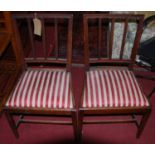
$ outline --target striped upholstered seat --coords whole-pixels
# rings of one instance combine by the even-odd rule
[[[71,91],[70,78],[70,73],[60,70],[55,71],[49,70],[27,70],[23,75],[19,81],[16,87],[8,101],[6,105],[7,107],[26,108],[45,108],[64,109],[68,109],[73,108],[72,95]]]
[[[87,81],[86,86],[84,91],[84,95],[82,107],[85,108],[104,108],[109,107],[113,108],[118,107],[140,107],[149,106],[149,104],[146,98],[138,84],[136,79],[134,75],[131,71],[125,70],[113,70],[107,69],[109,70],[104,69],[106,70],[94,70],[87,72]]]

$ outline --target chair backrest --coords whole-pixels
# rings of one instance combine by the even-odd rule
[[[144,16],[142,15],[120,14],[85,14],[83,19],[84,27],[84,46],[85,60],[85,64],[88,70],[88,68],[90,63],[94,63],[117,64],[126,64],[132,67],[135,61],[135,59],[142,31],[143,25]],[[91,57],[91,53],[94,51],[97,51],[97,55],[95,57]],[[103,35],[106,35],[106,42],[103,38]]]
[[[66,64],[68,70],[71,66],[72,56],[72,33],[73,21],[73,17],[71,14],[67,14],[41,13],[30,13],[24,14],[18,13],[13,15],[13,19],[14,27],[16,31],[17,37],[20,42],[20,48],[22,52],[23,50],[23,56],[27,64],[39,63],[44,64],[44,63],[49,64],[53,63]],[[41,34],[40,36],[35,34],[34,32],[35,30],[34,19],[39,19],[41,27]],[[36,24],[36,28],[39,27],[39,24]]]

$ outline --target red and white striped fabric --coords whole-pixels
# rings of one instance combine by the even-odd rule
[[[71,89],[70,78],[70,73],[61,70],[57,71],[47,70],[28,70],[30,71],[26,71],[19,81],[14,91],[6,104],[7,107],[28,108],[45,108],[64,109],[68,109],[73,108],[72,96]]]
[[[141,90],[136,79],[134,75],[131,71],[125,70],[114,70],[110,69],[106,70],[107,69],[103,70],[94,70],[87,72],[87,81],[86,86],[84,91],[84,95],[82,107],[85,108],[103,108],[110,107],[114,108],[115,107],[140,107],[149,106],[149,104],[144,94]]]

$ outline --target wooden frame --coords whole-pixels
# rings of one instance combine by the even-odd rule
[[[122,66],[120,65],[126,64],[129,69],[132,69],[135,62],[135,59],[143,27],[143,21],[144,19],[143,15],[137,15],[117,14],[86,14],[83,16],[84,30],[84,48],[85,60],[86,72],[89,71],[90,64],[94,64],[98,63],[99,64],[109,65]],[[130,108],[100,108],[83,108],[82,106],[83,98],[83,94],[82,96],[81,105],[79,106],[78,119],[78,136],[80,141],[82,138],[82,128],[83,124],[92,124],[113,123],[135,123],[138,129],[137,134],[137,139],[141,134],[143,130],[145,124],[150,114],[151,108],[150,106],[146,108],[137,107],[137,108],[134,107]],[[111,29],[110,33],[109,44],[106,46],[109,46],[109,57],[105,59],[106,58],[99,57],[94,60],[90,60],[89,55],[89,28],[88,21],[94,19],[100,20],[99,21],[99,32],[101,32],[101,20],[106,19],[110,20],[112,24],[111,25]],[[114,31],[114,25],[117,20],[118,20],[125,23],[124,32],[122,41],[122,45],[120,53],[120,58],[116,60],[117,59],[112,59],[112,50]],[[123,60],[123,57],[122,57],[124,49],[125,41],[125,37],[127,33],[127,23],[131,21],[134,20],[137,24],[137,29],[135,38],[130,59],[128,60]],[[131,119],[123,120],[125,119],[117,120],[104,120],[106,121],[99,120],[93,119],[95,120],[87,120],[89,121],[84,120],[84,116],[99,116],[124,116],[131,115]],[[139,124],[135,116],[135,115],[140,115],[143,117],[142,118]],[[85,77],[84,88],[86,84],[86,75]],[[99,36],[99,42],[100,42],[100,38],[101,33]],[[99,53],[101,48],[99,47]],[[100,47],[100,43],[99,44]]]
[[[127,63],[131,65],[131,66],[135,63],[135,59],[137,51],[137,49],[139,45],[139,41],[141,36],[143,24],[143,20],[144,20],[142,15],[136,15],[120,14],[114,15],[116,14],[107,14],[109,15],[103,14],[94,14],[88,15],[90,14],[85,14],[83,18],[84,28],[84,42],[85,60],[85,64],[88,70],[89,66],[89,50],[88,33],[88,19],[96,19],[100,20],[104,18],[111,20],[112,20],[112,26],[110,34],[109,43],[109,47],[110,51],[109,53],[110,59],[104,59],[101,57],[100,57],[96,60],[91,61],[91,63],[125,63],[125,64]],[[123,21],[125,24],[126,25],[124,31],[123,43],[121,49],[121,53],[120,58],[122,59],[118,60],[114,60],[111,58],[112,54],[113,35],[114,33],[114,22],[116,22],[116,20],[123,20]],[[131,60],[123,60],[122,57],[125,41],[125,36],[127,33],[127,23],[131,21],[128,20],[137,20],[137,22],[139,22],[137,29],[136,36],[134,42],[134,46],[132,50]],[[98,28],[101,29],[101,26]],[[99,37],[100,39],[100,34]],[[99,31],[101,31],[100,29]]]
[[[72,33],[73,23],[73,19],[71,14],[52,14],[50,13],[48,14],[36,13],[32,14],[17,14],[13,15],[13,18],[16,19],[15,21],[14,19],[15,30],[18,26],[16,21],[22,19],[26,19],[28,24],[28,31],[30,39],[32,51],[33,51],[33,57],[29,58],[25,58],[25,61],[28,63],[59,63],[66,64],[67,62],[67,69],[70,69],[71,65],[72,57],[72,44],[69,43],[72,42]],[[47,54],[46,51],[45,30],[44,25],[43,23],[46,21],[43,19],[53,19],[54,21],[55,33],[56,49],[56,53],[58,49],[58,42],[57,38],[58,32],[56,31],[58,31],[57,19],[67,19],[68,21],[68,26],[67,43],[67,59],[63,60],[58,59],[57,55],[58,53],[56,55],[56,57],[52,59],[48,58],[46,54]],[[37,58],[36,56],[33,37],[32,27],[30,23],[35,17],[39,18],[42,22],[42,28],[43,45],[44,57],[42,58]],[[20,47],[23,52],[23,48],[21,46],[22,44],[20,39]],[[17,32],[18,30],[15,31],[19,36],[19,32]],[[16,37],[19,38],[19,37],[20,36]]]
[[[19,50],[17,46],[17,41],[15,36],[12,22],[11,13],[7,11],[2,11],[1,13],[0,11],[1,16],[0,21],[3,25],[4,26],[0,28],[0,43],[1,41],[0,50],[0,58],[1,56],[0,65],[0,72],[1,74],[0,79],[0,83],[2,87],[0,89],[1,89],[0,98],[0,114],[10,93],[14,86],[14,85],[18,78],[21,73],[21,62],[22,62],[19,56]],[[13,51],[11,51],[15,57],[15,61],[11,61],[5,60],[3,59],[4,55],[7,50],[7,48],[10,48],[11,46],[12,50]]]
[[[75,106],[71,109],[49,109],[43,108],[45,109],[29,108],[23,108],[9,107],[5,107],[5,114],[11,128],[15,136],[18,138],[19,136],[17,129],[19,127],[20,123],[37,123],[50,124],[71,125],[73,126],[75,141],[77,138],[77,111]],[[72,32],[73,20],[73,16],[68,14],[45,14],[39,13],[41,14],[37,14],[37,18],[39,18],[42,22],[42,24],[44,24],[44,20],[47,19],[53,20],[55,24],[55,37],[57,37],[57,19],[67,19],[68,23],[68,27],[67,52],[67,59],[64,61],[58,60],[58,56],[57,55],[55,60],[48,60],[47,57],[46,53],[45,30],[44,25],[42,25],[43,33],[42,31],[44,57],[42,60],[36,60],[35,53],[34,54],[35,50],[33,39],[32,28],[30,23],[30,19],[31,20],[36,17],[36,14],[21,14],[13,15],[13,24],[16,36],[16,40],[18,41],[18,47],[20,50],[19,57],[22,57],[24,61],[24,57],[23,50],[19,29],[19,26],[17,22],[17,20],[24,19],[26,19],[28,23],[28,27],[30,36],[31,48],[33,52],[33,59],[30,60],[32,61],[29,61],[25,59],[24,64],[22,61],[21,63],[22,69],[23,67],[23,73],[27,67],[27,63],[31,62],[35,63],[37,62],[42,64],[47,63],[52,64],[50,63],[54,63],[58,64],[61,63],[66,64],[67,71],[69,72],[71,71],[72,51]],[[37,119],[39,120],[30,120],[24,119],[25,114],[26,115],[35,116],[50,116],[69,117],[72,119],[69,121],[64,121],[60,119],[60,121],[48,121]],[[19,115],[19,119],[16,123],[13,118],[13,115]],[[57,44],[56,49],[57,51],[58,46]],[[73,95],[73,100],[74,98],[74,93]],[[72,83],[72,81],[69,82]]]

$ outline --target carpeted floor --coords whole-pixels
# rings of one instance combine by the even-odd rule
[[[155,103],[154,105],[155,99],[155,93],[151,98],[152,108],[152,112],[148,121],[144,129],[144,131],[139,139],[136,139],[136,126],[133,124],[115,124],[93,125],[84,125],[83,130],[83,143],[101,143],[105,144],[108,143],[110,144],[117,143],[121,144],[126,143],[133,143],[131,144],[140,143],[155,143]],[[20,135],[20,139],[16,139],[11,131],[7,122],[4,114],[3,114],[0,119],[0,143],[6,143],[4,144],[13,143],[19,144],[22,143],[31,143],[29,144],[36,143],[46,143],[44,144],[51,143],[49,144],[58,143],[74,143],[74,139],[72,126],[49,125],[33,124],[21,124],[18,130]],[[73,72],[73,88],[75,95],[75,99],[78,104],[80,100],[81,88],[82,84],[84,75],[83,68],[79,67],[75,67],[72,72]],[[155,88],[155,82],[143,80],[142,79],[138,81],[142,84],[142,85],[144,89],[147,94],[151,91],[154,86]],[[148,74],[148,76],[153,73],[141,73],[144,74]]]

